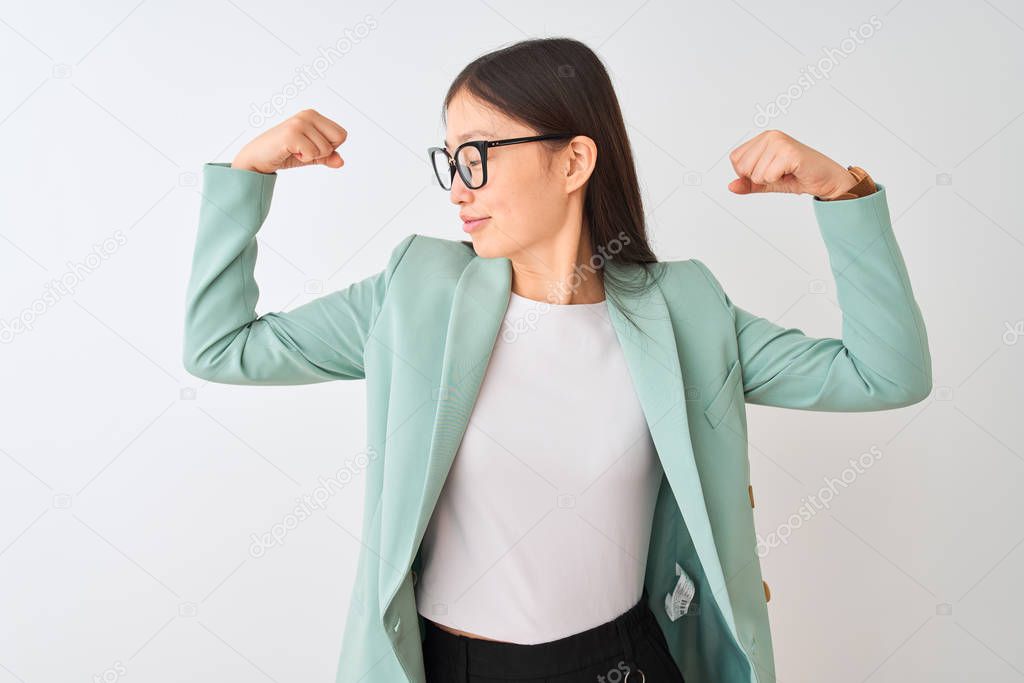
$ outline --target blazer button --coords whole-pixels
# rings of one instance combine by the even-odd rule
[[[399,616],[395,621],[392,628],[394,632],[398,632],[401,620]]]
[[[752,508],[755,506],[754,501],[753,493],[752,489],[752,485],[748,485],[748,496],[750,500],[750,504]]]
[[[769,586],[767,582],[763,580],[763,582],[762,580],[765,596],[766,602],[770,601],[770,597],[771,597]]]

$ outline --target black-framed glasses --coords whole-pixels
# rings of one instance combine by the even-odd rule
[[[553,139],[567,139],[576,135],[568,133],[553,133],[542,135],[489,141],[485,140],[468,141],[458,146],[452,155],[443,147],[428,147],[428,156],[434,169],[435,175],[442,188],[447,191],[451,190],[456,169],[468,189],[480,189],[487,181],[487,149],[493,147]]]

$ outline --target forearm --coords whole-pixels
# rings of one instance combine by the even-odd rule
[[[204,168],[198,229],[193,255],[191,274],[187,288],[184,343],[184,364],[191,373],[203,375],[228,351],[237,335],[256,318],[255,307],[260,294],[253,275],[257,253],[256,235],[266,217],[277,176],[232,168],[226,164],[206,164]]]
[[[866,196],[834,202],[814,201],[813,206],[828,253],[843,319],[843,343],[852,357],[897,385],[911,396],[929,394],[932,382],[931,362],[923,316],[913,293],[907,268],[893,231],[884,186],[877,186],[877,191]]]

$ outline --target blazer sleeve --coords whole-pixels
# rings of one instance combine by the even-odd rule
[[[229,163],[204,164],[198,229],[186,297],[183,354],[184,367],[191,375],[217,383],[251,385],[306,384],[331,380],[364,378],[363,354],[366,342],[386,297],[393,274],[416,234],[407,235],[393,250],[385,268],[375,274],[288,311],[255,315],[260,290],[253,276],[258,252],[256,235],[268,214],[277,175],[231,168]]]
[[[807,410],[856,412],[892,409],[916,403],[927,397],[932,389],[931,359],[923,316],[913,294],[904,260],[893,233],[884,184],[877,184],[878,191],[864,197],[831,202],[813,199],[813,209],[827,250],[842,316],[842,339],[809,337],[799,328],[781,326],[735,305],[705,264],[693,258],[715,290],[734,324],[745,399],[749,403]]]

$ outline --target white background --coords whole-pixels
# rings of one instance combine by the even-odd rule
[[[816,336],[841,335],[835,289],[808,195],[734,196],[728,151],[766,128],[778,128],[841,162],[863,166],[886,188],[896,234],[927,322],[936,388],[926,401],[901,410],[850,415],[748,407],[758,534],[791,533],[763,558],[780,682],[1024,681],[1022,639],[1024,423],[1020,420],[1024,315],[1020,262],[1024,255],[1020,155],[1024,138],[1024,11],[1019,3],[904,0],[818,3],[780,2],[307,2],[105,2],[0,4],[0,139],[6,160],[0,169],[0,325],[29,316],[32,330],[6,334],[0,353],[0,683],[94,681],[333,681],[359,546],[362,482],[356,479],[261,557],[250,555],[251,534],[264,533],[364,446],[364,382],[339,382],[299,387],[225,387],[189,377],[181,365],[183,305],[197,222],[202,163],[230,160],[246,141],[303,108],[312,107],[348,128],[344,169],[308,168],[282,172],[260,240],[258,312],[285,310],[381,270],[392,247],[410,232],[463,240],[456,209],[433,179],[424,149],[441,142],[440,105],[450,80],[477,55],[527,37],[563,35],[583,40],[601,55],[617,88],[640,173],[652,242],[661,260],[701,258],[743,308]],[[326,47],[345,46],[324,74],[255,126],[251,107],[271,101]],[[824,509],[798,521],[808,499],[872,447],[882,455]],[[844,49],[827,78],[798,80],[831,49]],[[754,114],[794,87],[786,114],[756,122]],[[75,290],[47,303],[42,298],[52,280],[72,277]],[[857,44],[848,38],[860,28],[872,34]],[[117,247],[94,259],[104,239]]]

